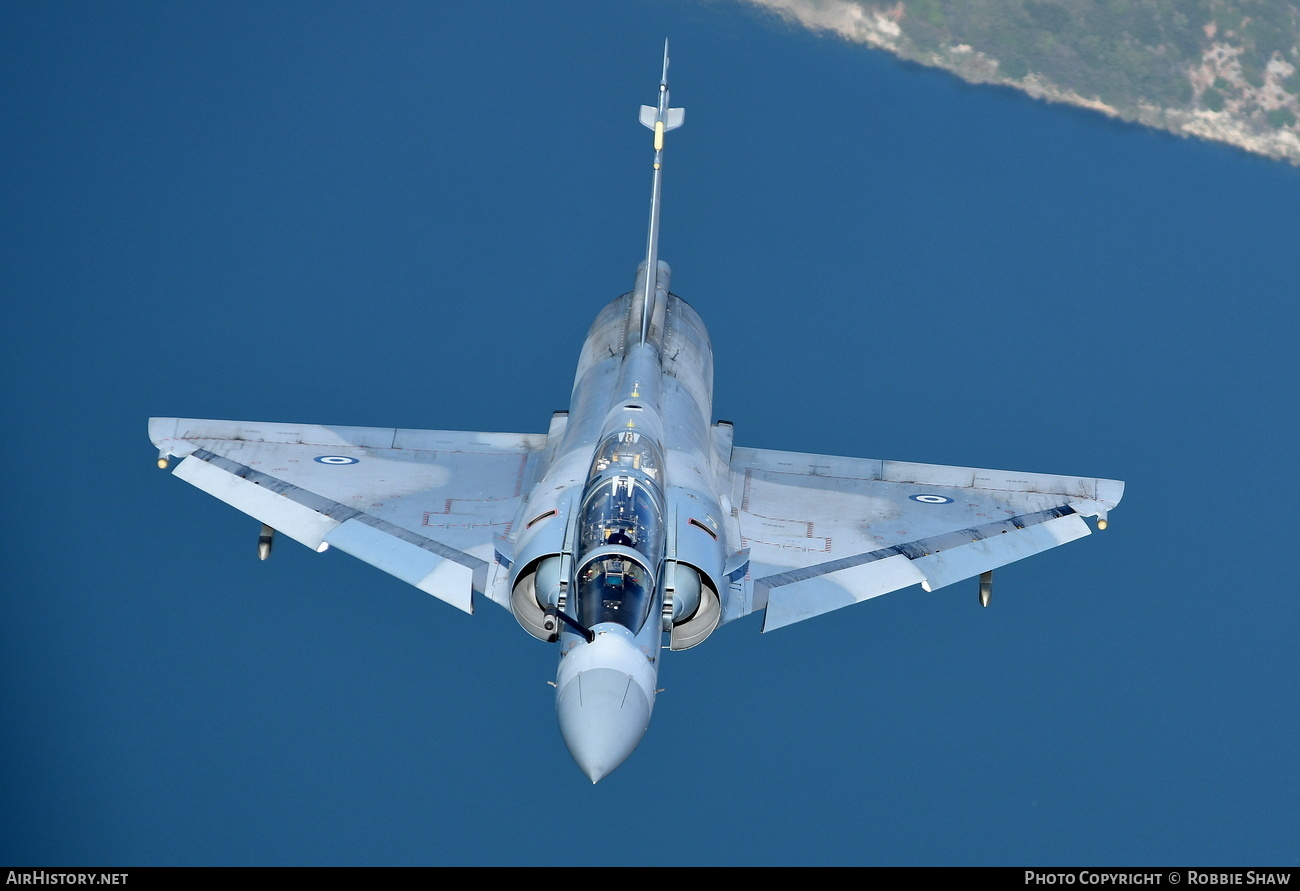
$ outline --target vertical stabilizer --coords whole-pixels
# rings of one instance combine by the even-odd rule
[[[661,196],[662,165],[665,133],[681,126],[684,121],[684,108],[669,108],[669,93],[667,81],[669,58],[667,41],[665,41],[662,73],[657,106],[641,106],[639,118],[641,123],[654,131],[654,150],[652,194],[646,259],[643,266],[645,270],[659,270],[658,249]],[[640,342],[645,343],[647,339],[651,320],[655,310],[656,292],[661,290],[657,275],[646,275],[640,284],[641,310]],[[662,284],[662,291],[667,292],[667,281]]]

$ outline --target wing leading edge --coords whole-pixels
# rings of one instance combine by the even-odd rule
[[[522,494],[529,490],[548,435],[481,433],[164,418],[150,420],[150,437],[163,455],[182,459],[174,474],[318,552],[332,545],[465,611],[472,612],[474,591],[508,607],[508,595],[494,574],[493,538],[509,533]]]
[[[736,509],[742,547],[749,549],[752,601],[740,600],[724,618],[729,621],[756,610],[765,609],[764,632],[918,583],[931,591],[1090,534],[1084,516],[1104,517],[1122,498],[1124,483],[1112,480],[737,448],[732,451],[732,503]]]

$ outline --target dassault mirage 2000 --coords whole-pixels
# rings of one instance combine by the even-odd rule
[[[481,597],[508,609],[530,635],[559,646],[555,707],[563,738],[582,771],[595,783],[623,762],[643,737],[654,705],[660,651],[696,647],[721,625],[761,611],[764,632],[917,583],[928,591],[979,575],[979,602],[989,604],[992,569],[1089,534],[1086,515],[1103,528],[1124,484],[1111,480],[774,451],[733,445],[732,424],[712,421],[712,350],[701,316],[669,288],[670,269],[658,256],[664,134],[682,125],[685,110],[669,106],[667,46],[657,106],[641,106],[640,122],[653,131],[654,156],[647,250],[632,289],[605,306],[591,327],[580,354],[569,411],[555,413],[545,434],[510,434],[161,418],[149,421],[161,468],[180,458],[174,474],[261,521],[258,554],[265,560],[277,530],[317,551],[339,548],[469,613]]]

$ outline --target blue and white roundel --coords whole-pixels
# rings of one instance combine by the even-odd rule
[[[918,494],[909,496],[911,500],[926,504],[948,504],[953,502],[952,498],[934,494]]]
[[[359,463],[359,459],[351,457],[334,455],[316,456],[315,461],[322,464],[339,466]]]

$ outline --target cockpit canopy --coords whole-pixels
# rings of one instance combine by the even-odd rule
[[[580,622],[588,627],[605,622],[617,622],[635,632],[641,629],[654,603],[655,579],[664,553],[663,499],[658,486],[663,457],[656,443],[631,429],[608,436],[597,448],[582,501],[579,528],[579,571],[577,585],[577,611]]]
[[[626,430],[612,434],[602,441],[596,450],[588,477],[589,482],[607,473],[640,473],[655,481],[659,481],[663,462],[662,454],[657,444],[647,436],[632,430]]]
[[[644,556],[648,566],[656,566],[661,556],[663,532],[662,511],[659,493],[642,478],[620,475],[589,484],[583,501],[579,533],[581,553],[588,553],[610,544],[637,551]]]
[[[577,586],[578,622],[589,628],[602,623],[615,622],[625,626],[635,633],[639,632],[648,616],[654,600],[654,580],[650,573],[635,560],[623,554],[607,552],[590,561],[580,569]]]

